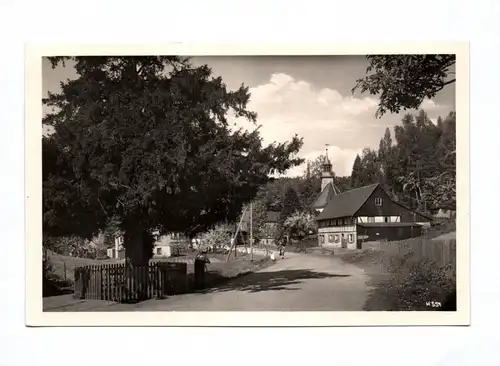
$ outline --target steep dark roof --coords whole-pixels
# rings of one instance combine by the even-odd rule
[[[351,216],[355,214],[379,185],[378,183],[358,188],[333,196],[328,202],[328,204],[321,213],[317,216],[316,220],[332,219]]]
[[[338,194],[340,194],[338,188],[337,190],[334,186],[332,182],[329,182],[325,187],[316,200],[313,204],[312,207],[314,209],[318,209],[326,207],[328,203],[332,198]]]
[[[356,225],[363,227],[421,227],[422,225],[416,223],[406,222],[379,222],[375,223],[359,223]]]

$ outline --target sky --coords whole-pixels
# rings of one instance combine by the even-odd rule
[[[257,113],[257,125],[261,125],[260,132],[265,144],[288,141],[296,134],[303,138],[304,144],[298,156],[312,160],[325,153],[325,145],[329,143],[328,152],[335,174],[339,176],[350,175],[355,157],[366,147],[378,149],[379,142],[388,126],[392,131],[394,126],[400,124],[404,113],[396,114],[387,114],[379,119],[375,118],[378,101],[375,96],[352,94],[351,90],[357,79],[363,77],[368,65],[365,56],[339,56],[227,56],[193,57],[191,61],[196,65],[207,64],[212,70],[215,76],[221,76],[229,89],[235,90],[242,84],[249,87],[251,96],[248,108]],[[455,110],[455,85],[451,84],[438,93],[434,100],[424,100],[421,106],[426,112],[431,120],[436,121],[439,116],[445,117],[449,112]],[[44,58],[42,68],[42,85],[44,98],[48,91],[56,92],[60,90],[60,82],[77,76],[72,64],[52,69],[49,61]],[[234,120],[237,126],[253,130],[256,126],[243,120]],[[305,169],[304,165],[290,170],[287,175],[292,176],[301,175]],[[48,108],[44,107],[44,113],[50,112]]]

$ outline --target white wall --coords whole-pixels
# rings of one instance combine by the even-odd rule
[[[329,247],[336,248],[342,248],[342,235],[344,235],[344,238],[347,239],[347,249],[356,249],[357,235],[356,231],[354,226],[354,230],[346,231],[341,231],[336,228],[322,228],[323,230],[319,232],[318,237],[318,242],[319,246]],[[324,235],[324,241],[322,244],[320,240],[320,235]],[[353,240],[349,241],[349,235],[352,235],[352,239]],[[330,235],[332,236],[333,242],[330,241]],[[337,239],[337,241],[334,240]]]
[[[351,232],[356,231],[356,226],[354,225],[342,225],[344,226],[326,227],[318,228],[318,232],[320,233],[339,232]]]
[[[171,254],[171,249],[170,245],[166,244],[158,243],[156,244],[155,244],[153,257],[171,257],[172,253]],[[162,252],[158,253],[158,251],[159,250]]]
[[[387,217],[389,218],[389,222],[400,222],[400,216],[374,216],[374,222],[379,223],[385,222],[385,218]],[[358,218],[357,216],[358,223],[367,223],[369,222],[367,216],[359,216]]]
[[[164,235],[159,238],[155,243],[155,245],[153,253],[153,257],[168,257],[172,256],[170,242],[171,244],[172,239],[170,235]],[[108,257],[112,258],[118,258],[119,251],[123,250],[123,236],[115,237],[115,244],[114,248],[115,252],[115,256],[113,257],[113,248],[107,249],[107,253]],[[157,254],[157,248],[161,248],[161,254]]]

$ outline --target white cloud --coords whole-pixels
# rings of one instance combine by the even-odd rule
[[[334,171],[337,176],[349,176],[352,171],[352,167],[357,154],[361,154],[361,150],[349,149],[343,149],[336,146],[328,146],[328,155]],[[305,171],[307,166],[306,162],[309,160],[314,161],[318,157],[324,155],[325,151],[324,149],[322,150],[317,150],[301,155],[307,161],[300,166],[294,168],[287,172],[287,176],[298,176],[302,175]]]
[[[356,98],[350,95],[344,96],[336,90],[327,88],[319,89],[306,81],[296,80],[290,75],[280,73],[271,75],[269,82],[250,89],[251,96],[248,108],[258,113],[257,125],[262,125],[260,131],[265,143],[289,141],[295,133],[304,138],[304,145],[300,156],[306,158],[314,158],[323,153],[325,144],[330,144],[330,157],[337,175],[349,175],[357,152],[355,149],[343,149],[338,146],[342,140],[356,141],[366,125],[360,122],[372,119],[378,103],[376,99],[370,97]],[[290,171],[288,175],[294,175],[301,174],[306,167],[299,167]],[[251,129],[255,128],[245,121],[239,120],[237,126]]]
[[[435,103],[434,100],[433,100],[426,98],[426,100],[425,98],[420,106],[421,110],[422,109],[425,111],[429,111],[439,109],[443,107],[444,106]]]

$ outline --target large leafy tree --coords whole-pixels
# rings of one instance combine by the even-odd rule
[[[427,182],[436,175],[438,170],[435,149],[440,138],[440,131],[428,118],[424,111],[420,111],[416,116],[408,115],[403,118],[402,125],[395,127],[395,135],[397,142],[397,163],[399,167],[399,177],[400,185],[396,187],[400,192],[405,203],[413,208],[417,208],[425,211],[429,202],[425,195]]]
[[[58,236],[71,234],[89,238],[105,228],[111,218],[118,218],[118,226],[124,233],[127,260],[132,265],[145,264],[152,255],[153,231],[158,229],[162,233],[177,231],[193,236],[212,227],[218,222],[237,219],[243,205],[255,196],[259,187],[267,183],[271,174],[281,173],[303,162],[295,156],[303,142],[296,136],[290,142],[264,146],[258,131],[231,130],[228,121],[229,114],[255,122],[256,114],[246,109],[250,96],[243,84],[237,91],[228,91],[221,77],[214,77],[209,66],[193,67],[188,60],[178,57],[151,56],[143,57],[50,57],[54,67],[70,58],[74,62],[78,78],[61,83],[61,92],[49,95],[43,102],[48,106],[55,107],[55,111],[44,118],[42,123],[53,126],[54,133],[43,139],[43,192],[44,230],[46,234]]]
[[[434,98],[438,92],[446,86],[455,82],[453,67],[456,61],[456,56],[452,54],[424,55],[412,54],[414,55],[371,55],[367,56],[369,64],[366,71],[366,76],[357,80],[355,86],[352,91],[368,92],[372,95],[377,95],[380,101],[376,116],[380,117],[388,111],[392,113],[397,113],[402,110],[413,109],[418,109],[425,98]]]
[[[431,206],[448,209],[456,209],[456,131],[455,127],[456,117],[456,112],[451,112],[445,119],[438,123],[438,127],[441,134],[434,153],[433,160],[434,174],[425,182],[426,190],[424,196]]]

